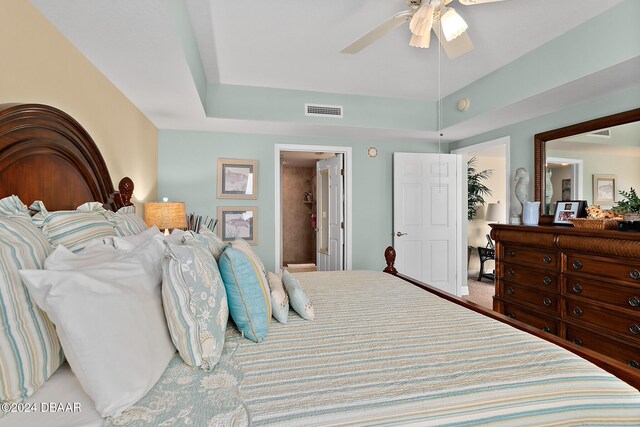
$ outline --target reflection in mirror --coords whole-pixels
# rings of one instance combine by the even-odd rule
[[[587,200],[589,205],[599,201],[593,185],[595,175],[615,175],[615,188],[610,188],[615,201],[619,200],[618,190],[628,190],[632,187],[636,188],[640,187],[640,122],[634,122],[559,139],[547,141],[546,147],[545,188],[546,213],[552,214],[557,201],[576,200]],[[610,209],[614,203],[604,201],[603,209]]]
[[[541,201],[541,214],[552,214],[556,201],[569,200],[585,200],[591,205],[594,200],[593,184],[594,176],[615,175],[615,200],[608,203],[601,203],[602,208],[608,208],[620,199],[619,190],[627,190],[632,187],[640,190],[640,108],[635,109],[540,133],[534,136],[535,177],[534,181],[536,201]],[[550,223],[547,216],[542,223]]]

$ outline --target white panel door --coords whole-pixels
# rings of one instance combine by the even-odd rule
[[[316,240],[318,244],[317,253],[318,271],[335,271],[344,269],[344,188],[343,165],[343,154],[335,154],[337,156],[318,161],[316,165],[317,180],[318,218],[318,235]]]
[[[463,267],[466,271],[466,259],[462,254],[462,213],[466,207],[462,199],[462,162],[460,156],[447,154],[394,153],[394,247],[397,253],[396,266],[399,272],[453,294],[460,295],[462,287]]]

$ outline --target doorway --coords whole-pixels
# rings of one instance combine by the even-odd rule
[[[465,156],[464,162],[465,166],[470,159],[475,158],[475,171],[492,170],[491,177],[482,182],[490,189],[492,194],[484,196],[486,204],[477,209],[475,219],[465,221],[466,229],[464,233],[468,250],[467,284],[462,295],[469,295],[469,299],[491,308],[491,298],[486,296],[493,293],[493,282],[491,278],[494,267],[494,260],[485,258],[483,263],[478,248],[488,248],[492,242],[487,237],[491,230],[489,223],[507,223],[511,201],[510,192],[510,137],[505,137],[451,151],[455,154],[461,154]]]
[[[275,213],[276,249],[276,269],[286,268],[293,271],[336,270],[351,269],[351,177],[349,172],[351,168],[351,147],[308,146],[276,144],[276,208]]]

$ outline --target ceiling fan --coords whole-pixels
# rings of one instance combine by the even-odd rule
[[[453,8],[446,6],[454,0],[404,0],[410,5],[410,9],[397,13],[343,49],[341,53],[356,54],[376,41],[407,22],[412,33],[409,45],[415,47],[428,48],[432,29],[438,38],[447,56],[452,59],[472,51],[474,46],[466,32],[467,24]],[[494,2],[503,0],[458,0],[462,5],[471,5]]]

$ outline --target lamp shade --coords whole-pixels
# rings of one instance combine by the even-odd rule
[[[443,34],[446,40],[449,41],[453,40],[464,32],[465,32],[468,27],[467,23],[463,19],[453,8],[447,8],[446,12],[441,16],[441,25]]]
[[[485,215],[485,221],[492,222],[499,222],[501,216],[500,213],[500,204],[498,203],[490,203],[487,205],[487,209]]]
[[[145,222],[149,227],[156,226],[160,229],[186,228],[186,213],[185,204],[182,202],[152,202],[145,204]]]

